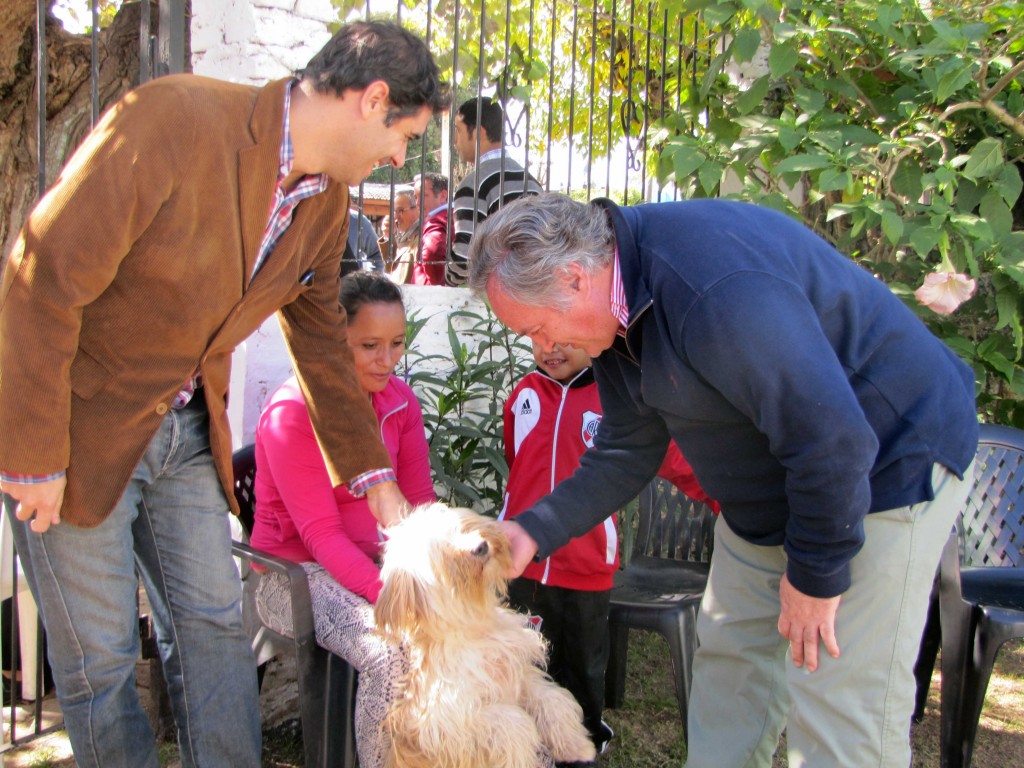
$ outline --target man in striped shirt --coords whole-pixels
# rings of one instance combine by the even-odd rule
[[[451,286],[460,286],[466,281],[468,256],[471,238],[476,227],[505,204],[524,195],[541,193],[543,189],[539,182],[515,160],[509,154],[504,146],[503,135],[504,114],[500,104],[487,96],[465,101],[457,110],[454,129],[454,141],[456,152],[465,163],[476,161],[475,167],[458,185],[452,202],[452,218],[454,225],[454,235],[446,270],[446,283]]]

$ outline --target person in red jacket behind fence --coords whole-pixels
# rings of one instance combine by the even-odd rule
[[[531,563],[520,577],[510,584],[510,603],[519,610],[526,610],[550,644],[549,671],[553,679],[571,692],[583,708],[585,723],[600,754],[614,734],[602,718],[604,695],[604,675],[608,659],[608,615],[613,576],[619,565],[617,524],[614,514],[584,535],[574,539],[543,561]],[[504,407],[504,437],[509,476],[501,519],[509,519],[528,508],[574,472],[584,451],[591,447],[603,415],[588,353],[575,347],[556,345],[552,353],[543,353],[535,343],[533,351],[539,369],[526,375],[516,386]],[[658,473],[690,497],[707,503],[717,512],[718,504],[704,493],[675,443],[671,443]]]

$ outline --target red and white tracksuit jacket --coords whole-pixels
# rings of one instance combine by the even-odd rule
[[[512,518],[532,505],[574,472],[584,451],[592,446],[602,415],[597,386],[590,368],[586,368],[564,385],[539,370],[526,374],[514,389],[504,407],[504,437],[506,458],[510,469],[501,519]],[[610,589],[619,562],[616,520],[613,515],[584,535],[572,540],[543,561],[530,563],[522,575],[550,586],[593,591]],[[692,498],[706,502],[717,510],[718,504],[704,494],[687,463],[673,441],[658,473]]]

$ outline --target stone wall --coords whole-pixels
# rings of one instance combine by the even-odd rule
[[[328,23],[338,21],[337,9],[327,0],[192,0],[191,41],[194,73],[239,82],[262,84],[268,80],[283,77],[303,66],[330,37]]]

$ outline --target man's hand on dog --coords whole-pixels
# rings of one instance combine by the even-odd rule
[[[371,512],[382,528],[386,528],[407,516],[410,509],[410,505],[395,482],[388,481],[378,483],[367,489],[366,498]]]
[[[505,575],[510,579],[520,576],[536,554],[539,546],[526,531],[517,523],[513,521],[502,521],[498,523],[509,540],[512,565]]]

